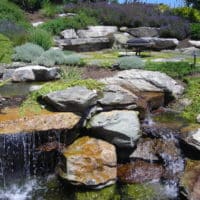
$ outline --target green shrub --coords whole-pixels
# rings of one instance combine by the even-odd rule
[[[74,67],[62,67],[61,70],[61,76],[62,80],[68,81],[73,80],[81,80],[82,76],[82,70],[81,72],[80,68]]]
[[[186,107],[186,108],[182,114],[185,118],[193,122],[196,122],[196,118],[197,116],[200,112],[200,79],[199,77],[195,77],[197,78],[190,78],[186,79],[186,81],[188,85],[185,96],[190,99],[192,100],[192,104]]]
[[[152,63],[147,63],[145,67],[146,70],[157,71],[159,71],[165,73],[170,76],[174,78],[183,78],[183,76],[188,75],[191,73],[192,73],[193,70],[191,66],[188,62],[164,62],[160,63],[150,62]]]
[[[29,42],[36,44],[42,47],[43,47],[43,49],[47,50],[51,47],[53,46],[53,40],[52,35],[48,32],[42,29],[36,28],[35,29],[31,29],[29,35]]]
[[[22,8],[26,10],[32,10],[40,8],[41,4],[43,1],[41,0],[10,0],[13,2],[17,4]]]
[[[64,53],[60,50],[57,50],[51,49],[43,53],[42,54],[35,62],[37,64],[43,65],[46,66],[51,67],[57,64],[65,64],[65,61],[66,57]]]
[[[0,35],[0,63],[7,63],[11,62],[11,58],[13,50],[12,42],[5,36],[1,34]]]
[[[61,17],[63,18],[57,18],[49,21],[41,25],[40,26],[40,27],[48,32],[52,33],[53,34],[59,34],[62,30],[70,28],[78,29],[85,28],[89,25],[96,25],[97,23],[96,19],[94,17],[90,17],[85,14],[86,13],[81,12],[80,13],[73,17],[69,18]]]
[[[144,63],[141,58],[134,56],[124,56],[126,57],[122,57],[117,60],[116,64],[118,64],[120,69],[124,70],[133,69],[140,69],[144,68],[145,64],[144,66]]]
[[[180,16],[189,20],[192,22],[200,22],[200,11],[196,9],[189,7],[180,7],[172,9],[172,12],[176,15]]]
[[[193,23],[190,25],[191,33],[191,39],[199,40],[200,38],[200,24],[198,23]]]
[[[30,27],[30,25],[27,20],[25,16],[25,13],[17,6],[11,2],[10,2],[7,0],[1,0],[0,3],[0,20],[7,20],[13,22],[15,22],[17,24],[23,25],[21,26],[28,28],[26,27]]]
[[[30,43],[26,43],[26,44],[19,46],[14,49],[14,53],[12,57],[14,61],[30,62],[34,62],[36,59],[40,57],[40,56],[44,51],[45,50],[41,47],[35,44]]]
[[[85,64],[83,60],[80,56],[81,55],[76,54],[72,54],[65,57],[65,63],[66,65],[75,66],[81,66]]]

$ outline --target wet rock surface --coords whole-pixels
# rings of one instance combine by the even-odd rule
[[[181,183],[184,188],[184,195],[187,196],[188,199],[195,200],[200,200],[200,161],[197,161],[187,160],[186,168],[185,169],[183,177],[182,175]]]
[[[60,176],[73,184],[78,185],[82,185],[94,188],[101,188],[111,184],[115,183],[117,175],[116,165],[117,163],[115,148],[114,146],[104,141],[93,138],[87,137],[82,137],[77,140],[72,144],[62,151],[63,155],[66,160],[63,164],[65,169],[58,167],[58,172]]]
[[[115,111],[106,112],[102,112],[98,114],[91,118],[87,125],[88,128],[91,133],[91,135],[95,135],[120,147],[133,147],[140,136],[140,125],[138,117],[138,112],[136,111],[119,110],[115,110]]]
[[[164,168],[160,165],[142,161],[135,161],[135,162],[122,165],[118,166],[117,171],[119,180],[124,183],[142,183],[154,180],[159,179],[161,178],[164,172]]]

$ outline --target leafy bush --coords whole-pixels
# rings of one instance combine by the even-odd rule
[[[30,43],[26,43],[26,44],[19,46],[14,49],[14,53],[12,57],[14,61],[30,62],[34,62],[44,51],[45,50],[41,47],[35,44]]]
[[[89,25],[96,25],[97,23],[96,19],[94,17],[90,17],[85,14],[86,13],[80,12],[80,13],[73,17],[69,18],[57,18],[49,21],[39,26],[43,29],[53,34],[58,34],[63,30],[68,28],[72,28],[77,29],[85,28]]]
[[[23,26],[19,25],[16,24],[16,23],[6,20],[0,20],[0,33],[6,36],[12,41],[14,46],[16,46],[24,44],[27,40],[27,33]]]
[[[190,25],[191,33],[191,39],[198,40],[200,39],[200,24],[198,23],[194,23]]]
[[[30,33],[29,34],[29,42],[36,44],[42,47],[46,50],[53,46],[53,40],[52,35],[48,32],[42,29],[36,28],[35,29],[31,29]]]
[[[102,2],[98,3],[65,4],[65,12],[79,12],[81,11],[92,17],[96,18],[99,23],[105,25],[111,25],[133,27],[143,26],[158,27],[164,27],[169,26],[168,32],[172,29],[173,34],[178,30],[179,34],[183,31],[187,33],[189,29],[187,20],[180,18],[182,17],[174,16],[168,9],[164,10],[160,9],[159,5],[137,3],[121,4],[113,3]],[[181,26],[184,25],[184,28]]]
[[[145,69],[154,71],[158,71],[163,72],[167,74],[172,77],[177,78],[183,78],[183,76],[188,75],[191,73],[192,73],[193,70],[191,66],[188,62],[171,62],[155,63],[151,62],[153,63],[147,63],[145,67]]]
[[[187,107],[186,108],[183,113],[182,113],[184,117],[191,121],[196,122],[196,118],[197,116],[200,112],[200,92],[199,94],[200,88],[200,78],[198,77],[194,78],[186,79],[186,81],[188,84],[188,86],[186,92],[186,97],[192,100],[192,104]]]
[[[85,64],[83,60],[80,56],[81,55],[76,54],[72,54],[65,57],[65,63],[66,65],[75,66],[83,66]]]
[[[1,34],[0,35],[0,63],[7,63],[11,62],[11,58],[13,50],[12,43],[7,37]]]
[[[42,7],[41,12],[44,16],[49,17],[54,17],[58,12],[59,11],[57,6],[53,4],[48,1],[46,3],[45,1]]]
[[[180,16],[189,20],[192,22],[200,22],[200,11],[196,9],[189,7],[180,7],[172,9],[172,12],[176,15]]]
[[[43,53],[42,54],[35,62],[35,63],[46,66],[50,67],[55,65],[56,64],[64,64],[65,62],[65,58],[66,58],[64,53],[60,50],[57,50],[51,49]]]
[[[116,63],[118,64],[120,69],[124,70],[133,69],[140,69],[144,68],[145,64],[144,66],[144,63],[141,58],[134,56],[124,56],[126,57],[122,57],[118,59]]]
[[[17,6],[16,5],[12,3],[7,0],[1,0],[0,3],[0,20],[7,20],[12,22],[16,22],[14,23],[19,24],[25,27],[29,27],[30,25],[26,19],[24,12]]]

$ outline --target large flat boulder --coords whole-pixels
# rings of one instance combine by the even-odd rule
[[[126,33],[122,33],[118,32],[120,33],[114,33],[113,36],[114,43],[113,44],[113,48],[115,49],[119,49],[124,48],[128,40],[130,40],[132,37],[130,34],[125,32]]]
[[[58,167],[57,170],[58,174],[64,179],[75,185],[80,185],[98,189],[115,183],[117,175],[116,165],[117,165],[116,151],[114,145],[108,143],[104,141],[93,138],[87,137],[83,137],[78,139],[71,145],[64,149],[62,153],[65,159],[63,166]]]
[[[133,91],[135,90],[140,92],[142,91],[151,92],[149,91],[156,92],[162,92],[162,91],[171,93],[174,97],[177,97],[181,95],[184,91],[184,87],[177,82],[173,79],[164,73],[159,72],[142,70],[137,69],[134,69],[130,70],[126,70],[119,72],[114,76],[109,78],[102,79],[101,81],[105,83],[111,84],[115,84],[123,86]]]
[[[71,50],[79,52],[86,51],[94,51],[109,48],[113,45],[112,44],[111,40],[107,37],[101,37],[97,38],[86,38],[68,39],[55,39],[55,43],[61,48],[65,50]]]
[[[177,39],[173,38],[166,38],[150,37],[143,37],[140,39],[147,41],[145,42],[150,42],[154,45],[151,46],[151,49],[156,50],[172,49],[174,49],[178,46],[179,42]]]
[[[117,110],[113,110],[115,111],[103,112],[102,112],[98,114],[91,118],[87,125],[88,129],[90,130],[92,135],[96,135],[101,138],[119,147],[133,147],[140,136],[140,125],[138,117],[138,113],[137,111]]]
[[[115,26],[88,26],[88,29],[79,30],[77,31],[77,35],[81,38],[96,38],[108,36],[109,34],[113,34],[113,33],[117,32],[118,28]]]
[[[75,31],[74,29],[67,29],[63,31],[59,34],[65,39],[74,39],[78,38],[78,36]]]
[[[9,79],[10,79],[14,82],[18,82],[37,81],[46,81],[55,80],[60,78],[60,68],[56,67],[49,68],[42,66],[35,65],[31,65],[29,66],[21,67],[14,69],[7,69],[4,71],[3,78],[4,80]]]
[[[158,37],[159,35],[159,30],[160,30],[159,28],[149,27],[139,27],[135,28],[130,28],[125,31],[127,32],[133,36],[136,37]]]
[[[94,105],[96,104],[97,96],[97,92],[93,90],[93,91],[86,88],[87,87],[79,86],[76,86],[68,88],[67,89],[54,92],[48,94],[44,96],[44,100],[50,105],[54,107],[56,109],[63,112],[73,112],[82,113],[86,112],[89,107]]]

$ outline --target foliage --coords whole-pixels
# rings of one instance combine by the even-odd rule
[[[77,86],[84,86],[92,90],[96,89],[98,91],[102,91],[103,87],[104,89],[104,84],[93,79],[80,80],[78,79],[71,80],[71,77],[69,80],[65,79],[66,80],[61,80],[44,84],[41,89],[31,92],[25,101],[22,104],[20,108],[20,109],[21,114],[26,114],[24,113],[28,110],[30,110],[33,112],[40,110],[41,108],[40,103],[39,105],[38,100],[42,98],[45,95],[51,92],[62,90],[63,90],[70,87]]]
[[[4,86],[5,85],[12,80],[8,79],[0,82],[0,87]]]
[[[16,23],[6,20],[0,20],[0,33],[6,36],[12,41],[14,46],[16,46],[24,44],[27,40],[27,33],[23,26],[19,25],[16,24]]]
[[[14,52],[13,57],[12,57],[14,61],[31,62],[35,61],[44,51],[45,50],[41,47],[35,44],[30,43],[26,43],[26,44],[19,46],[17,46],[14,50]]]
[[[66,4],[65,9],[66,12],[77,12],[81,11],[92,17],[95,17],[100,24],[107,25],[115,25],[119,27],[121,26],[134,27],[144,26],[157,27],[168,27],[168,32],[172,30],[173,36],[178,29],[178,35],[182,34],[177,38],[182,38],[186,36],[189,31],[188,21],[178,16],[174,16],[168,9],[164,10],[160,9],[158,5],[138,3],[119,4],[115,3],[99,2],[98,3],[94,3]]]
[[[29,42],[34,43],[32,44],[36,44],[42,47],[43,47],[43,49],[47,50],[51,47],[53,46],[53,40],[52,35],[48,32],[42,29],[36,28],[35,29],[31,29],[29,35],[29,39],[28,37]]]
[[[122,57],[117,60],[116,64],[118,64],[120,69],[124,70],[133,69],[140,69],[144,68],[145,65],[141,58],[134,56],[124,56],[126,57]]]
[[[73,54],[65,56],[65,63],[66,65],[75,66],[83,66],[85,63],[83,59],[82,59],[80,55],[76,54]]]
[[[187,6],[192,6],[193,8],[200,9],[200,1],[198,0],[184,0]]]
[[[7,0],[1,0],[0,3],[0,20],[7,20],[13,22],[17,24],[19,24],[25,27],[29,27],[30,26],[27,20],[26,19],[24,12],[17,6],[16,5],[12,3]]]
[[[154,188],[149,185],[141,184],[129,184],[123,187],[123,193],[126,195],[127,199],[142,200],[148,200],[146,199],[150,200],[157,199],[156,197],[155,199],[156,193],[156,192]]]
[[[97,23],[96,19],[93,17],[88,16],[84,13],[83,12],[79,12],[76,16],[68,18],[63,17],[61,18],[57,18],[49,21],[39,26],[43,29],[53,34],[58,34],[63,30],[69,28],[78,29],[85,28],[89,25],[96,25]]]
[[[187,19],[191,22],[200,22],[200,11],[197,9],[189,7],[180,7],[172,9],[172,12],[176,15],[180,16]]]
[[[150,62],[146,64],[145,69],[148,70],[155,71],[159,71],[165,73],[170,76],[174,78],[182,78],[186,75],[188,75],[192,73],[193,71],[193,69],[191,65],[187,62],[164,62],[160,63]]]
[[[59,11],[57,6],[48,1],[46,1],[42,6],[41,12],[44,16],[49,17],[51,18],[55,16]]]
[[[194,39],[199,40],[200,38],[200,24],[198,23],[192,23],[190,27],[191,27],[191,38]]]
[[[115,186],[111,186],[100,190],[96,190],[80,191],[75,193],[75,199],[78,200],[103,200],[101,199],[108,200],[120,200],[120,196],[118,195],[116,191],[116,187]]]
[[[0,35],[0,63],[7,63],[11,62],[11,58],[13,50],[12,42],[5,36],[1,34]]]
[[[81,70],[76,67],[62,67],[61,70],[61,76],[62,80],[69,80],[67,81],[72,80],[80,80],[82,76],[82,74]]]
[[[190,99],[192,100],[192,104],[186,107],[182,114],[185,118],[193,122],[196,122],[196,118],[197,116],[200,112],[200,79],[199,77],[194,77],[196,78],[187,78],[185,81],[188,83],[187,88],[185,96]]]

